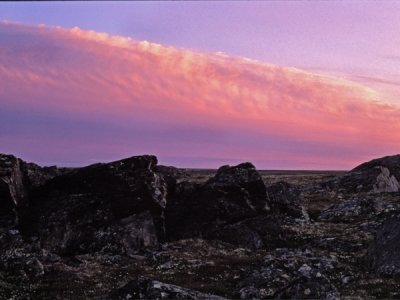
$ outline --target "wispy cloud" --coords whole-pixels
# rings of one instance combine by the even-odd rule
[[[92,156],[115,158],[119,156],[148,152],[156,153],[168,164],[168,157],[184,157],[182,163],[187,164],[192,156],[194,164],[204,166],[217,166],[215,158],[225,157],[232,161],[247,159],[261,162],[259,167],[336,168],[348,168],[365,159],[398,151],[400,142],[400,108],[384,101],[376,91],[361,84],[331,76],[325,76],[297,69],[267,64],[245,58],[231,56],[221,53],[206,53],[183,49],[75,28],[71,29],[27,26],[3,21],[0,25],[0,118],[8,118],[10,122],[3,122],[0,139],[3,149],[21,152],[23,148],[29,158],[46,161],[44,157],[54,157],[54,161],[84,159]],[[35,136],[47,146],[39,156],[38,143],[31,143]],[[69,154],[62,150],[66,147],[75,149]],[[201,163],[198,157],[209,158]],[[287,161],[279,165],[273,161]],[[20,119],[12,117],[22,115],[26,116]],[[41,121],[43,126],[34,126]]]

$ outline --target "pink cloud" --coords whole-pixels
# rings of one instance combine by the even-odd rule
[[[327,76],[296,69],[267,64],[245,58],[234,57],[221,53],[206,53],[160,45],[154,43],[78,29],[50,28],[42,25],[35,27],[5,22],[0,24],[0,104],[13,114],[17,109],[65,120],[64,126],[76,119],[103,123],[120,128],[123,133],[120,140],[113,139],[114,147],[105,141],[103,157],[136,154],[140,151],[157,153],[163,163],[163,157],[205,157],[260,161],[260,168],[268,168],[273,159],[289,161],[281,167],[318,168],[349,168],[366,159],[399,151],[400,139],[400,108],[385,101],[383,95],[361,84],[331,76]],[[1,145],[10,143],[16,146],[6,148],[17,151],[25,139],[28,148],[28,137],[20,132],[12,137],[0,132]],[[74,147],[73,156],[77,157],[81,151],[91,151],[89,146],[71,136],[61,144],[68,143]],[[63,151],[58,158],[55,152],[50,155],[59,161],[74,159]],[[93,126],[92,136],[110,140],[112,133],[103,136]],[[128,142],[129,132],[135,128],[136,143]],[[173,128],[200,128],[186,132],[184,138],[179,130]],[[219,164],[214,161],[207,166],[207,162],[197,165],[214,167]],[[16,124],[8,123],[9,131],[14,133]],[[209,132],[216,132],[217,138],[210,140]],[[92,138],[89,142],[98,146],[99,141]],[[136,132],[138,128],[144,131],[143,136]],[[164,139],[160,135],[167,128]],[[36,155],[26,154],[34,159]]]

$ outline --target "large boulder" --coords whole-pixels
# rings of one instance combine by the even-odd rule
[[[67,253],[87,252],[114,248],[111,244],[116,245],[121,244],[124,252],[132,252],[132,248],[152,245],[165,238],[164,210],[166,206],[167,187],[163,178],[154,171],[158,160],[155,156],[139,156],[104,164],[97,164],[74,170],[50,180],[35,191],[30,199],[29,208],[21,219],[21,231],[26,235],[39,237],[42,247],[56,252]]]
[[[345,189],[349,192],[371,192],[375,193],[390,192],[400,192],[400,155],[395,155],[393,156],[388,156],[372,160],[356,167],[340,179],[339,184],[339,188]]]
[[[270,208],[268,204],[266,187],[260,175],[251,163],[243,163],[236,166],[224,166],[218,169],[216,175],[203,184],[199,184],[188,182],[182,182],[177,185],[174,195],[170,196],[166,212],[168,236],[171,240],[183,238],[189,238],[198,236],[213,239],[217,239],[245,247],[256,248],[261,248],[264,244],[262,236],[258,231],[269,227],[274,228],[274,232],[278,231],[276,221],[269,220],[261,227],[252,225],[255,221],[251,221],[269,214]]]

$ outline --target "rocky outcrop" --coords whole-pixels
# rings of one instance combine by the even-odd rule
[[[387,156],[364,163],[355,168],[350,172],[341,178],[339,182],[339,188],[352,192],[372,192],[376,193],[389,192],[400,192],[400,155],[395,155],[393,156]]]
[[[38,236],[43,248],[60,253],[78,253],[107,250],[123,245],[121,252],[132,252],[132,247],[150,246],[165,238],[164,210],[166,206],[167,187],[163,178],[154,171],[157,161],[155,156],[140,156],[106,164],[98,164],[75,170],[57,177],[38,188],[30,199],[29,208],[21,220],[21,227],[23,234],[31,236]]]

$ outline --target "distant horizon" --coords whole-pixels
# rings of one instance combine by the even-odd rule
[[[400,24],[400,2],[386,1],[382,3],[350,1],[344,2],[200,2],[0,2],[0,74],[2,81],[0,88],[0,153],[9,153],[40,165],[82,166],[150,153],[157,156],[161,164],[194,169],[216,169],[220,166],[250,161],[260,170],[280,170],[347,171],[366,161],[376,158],[400,153],[400,56],[397,50],[400,38],[396,31]]]

